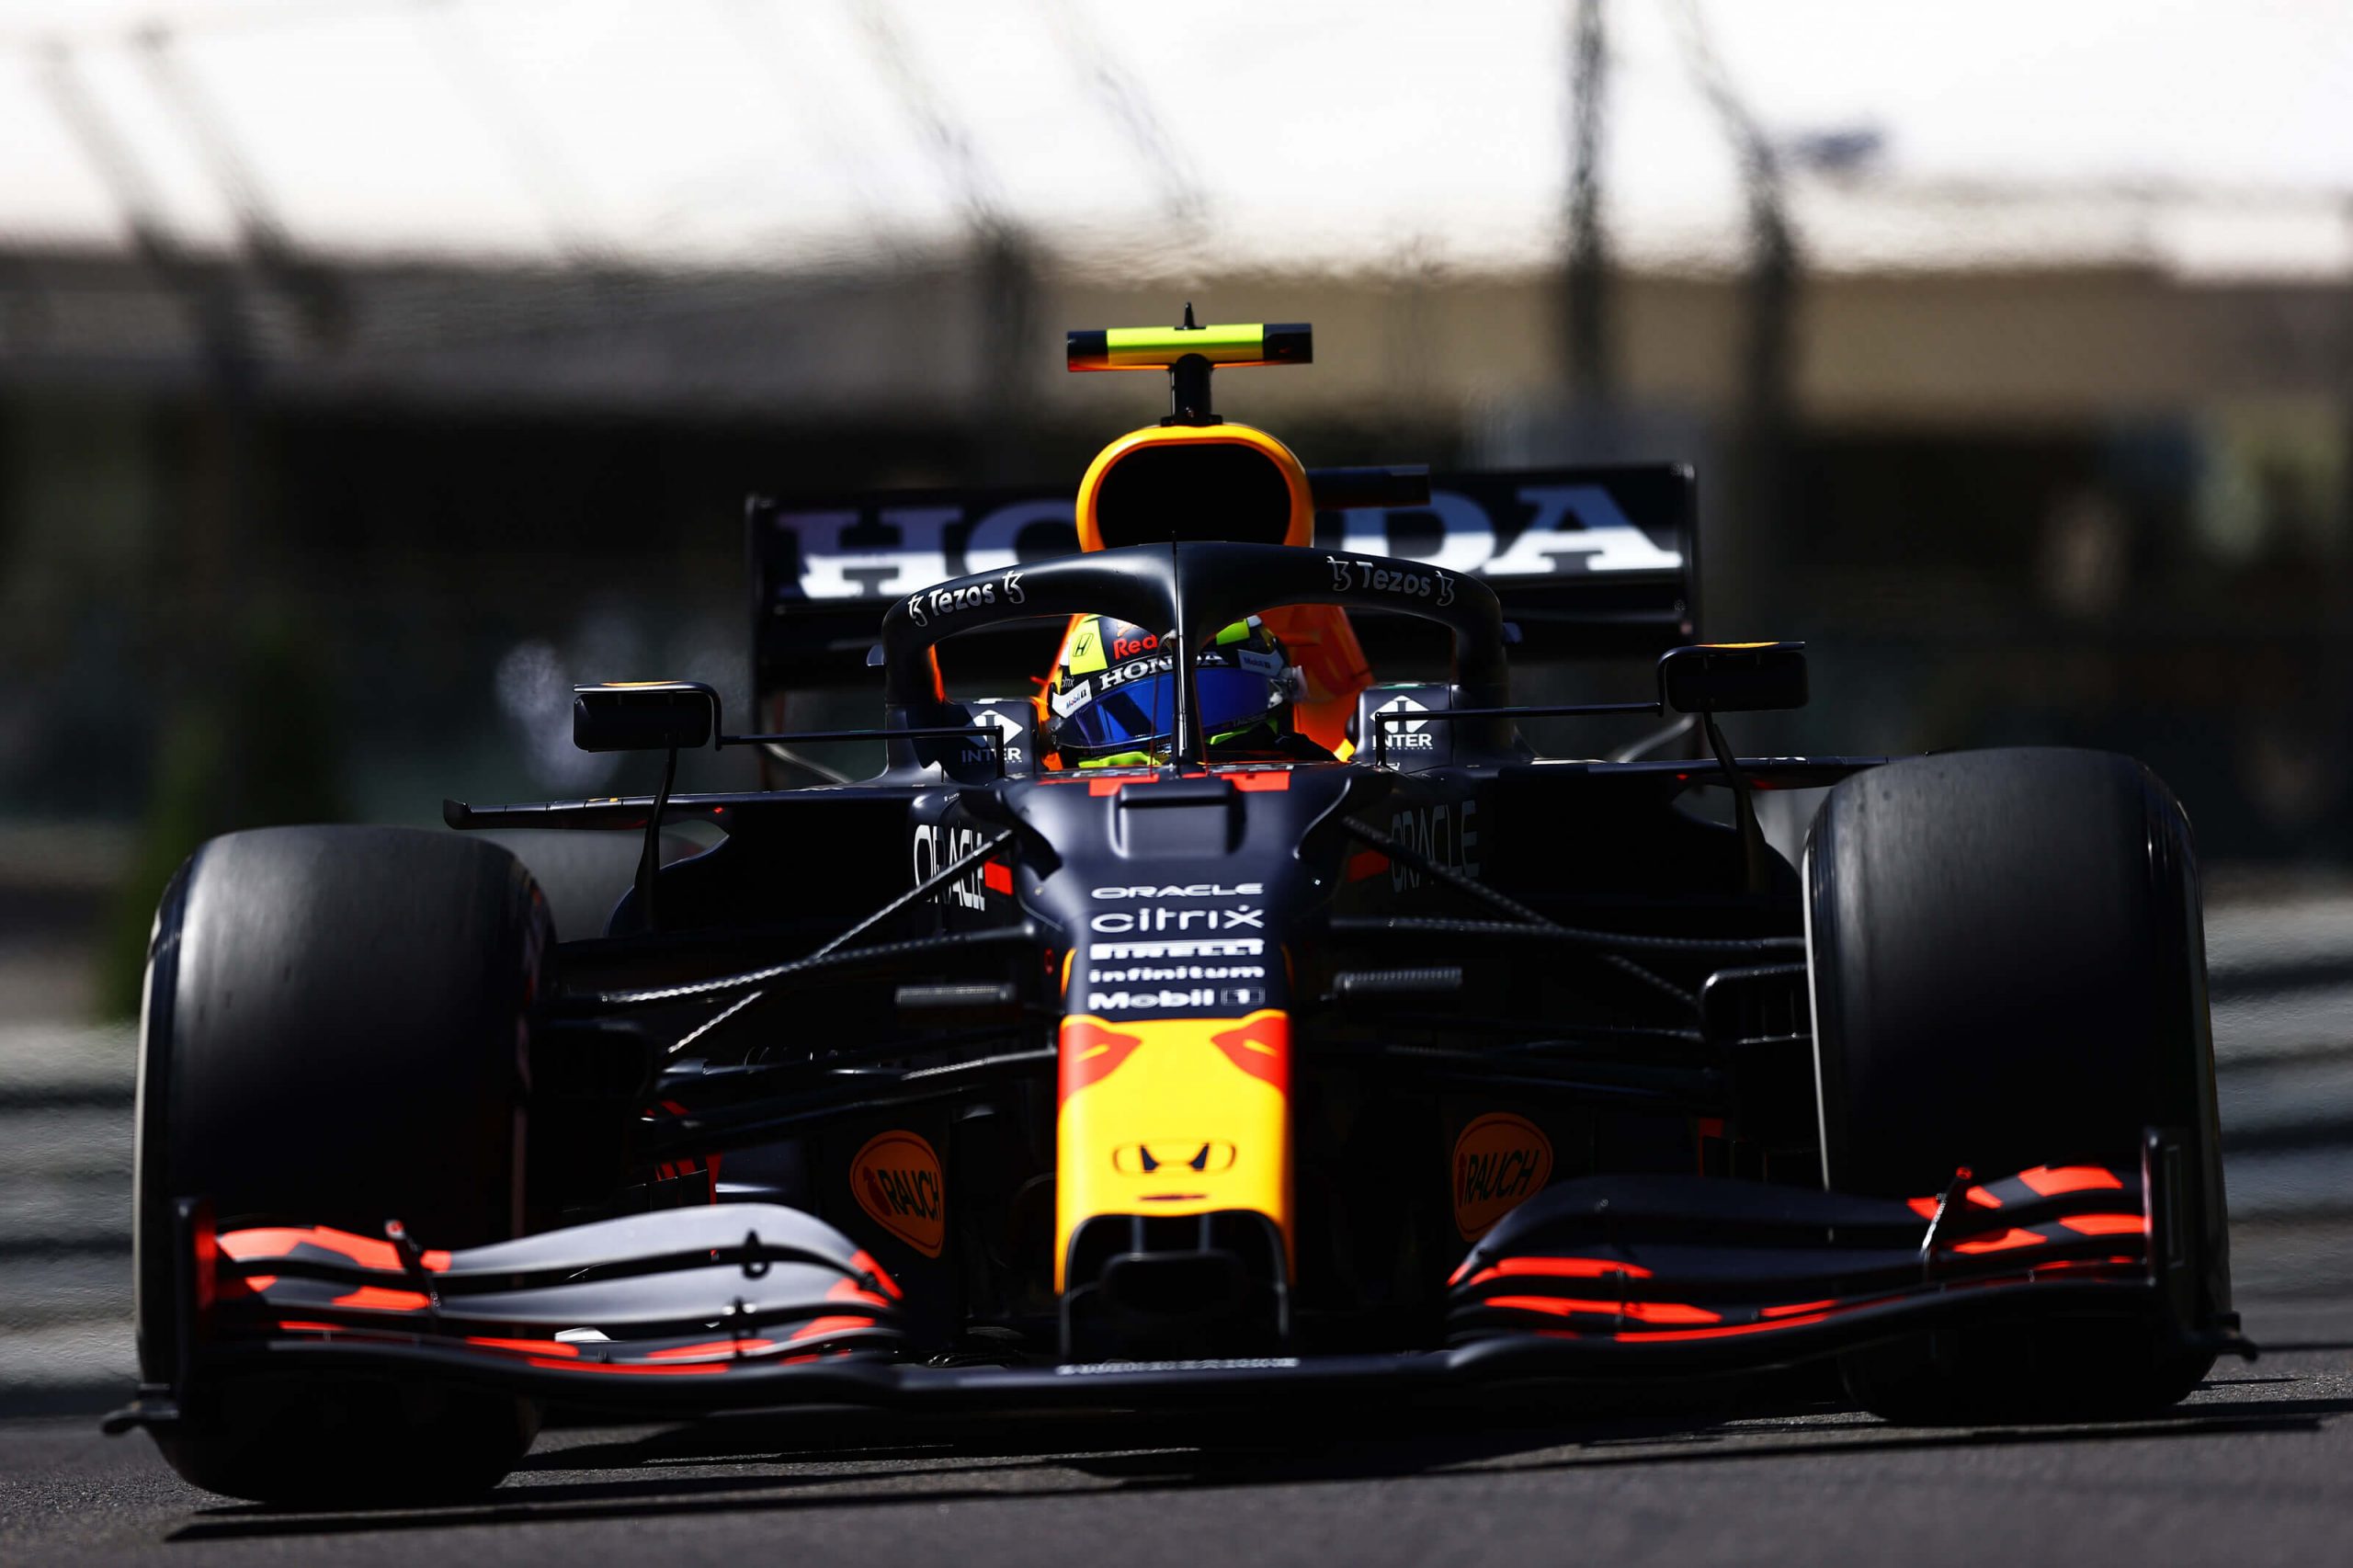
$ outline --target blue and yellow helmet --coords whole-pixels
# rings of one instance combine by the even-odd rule
[[[1173,756],[1176,672],[1173,635],[1098,616],[1084,618],[1072,630],[1046,692],[1045,737],[1065,768],[1160,765]],[[1269,744],[1291,728],[1291,707],[1300,695],[1301,678],[1278,640],[1254,616],[1225,628],[1196,658],[1196,692],[1203,731],[1211,747]]]

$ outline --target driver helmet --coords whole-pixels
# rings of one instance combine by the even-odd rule
[[[1046,691],[1045,738],[1065,768],[1160,765],[1171,760],[1176,720],[1174,636],[1101,616],[1083,618],[1070,633]],[[1303,687],[1301,674],[1257,616],[1224,627],[1196,660],[1196,691],[1203,731],[1211,746],[1271,744],[1291,730],[1291,710]]]

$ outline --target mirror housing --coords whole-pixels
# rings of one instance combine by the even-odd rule
[[[1804,706],[1810,698],[1803,642],[1765,642],[1686,645],[1670,650],[1659,659],[1657,670],[1663,709],[1689,714],[1796,709]]]
[[[577,686],[574,688],[574,738],[576,748],[591,752],[688,749],[710,744],[721,728],[721,698],[712,687],[699,682],[654,681]]]

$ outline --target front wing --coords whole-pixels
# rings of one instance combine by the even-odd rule
[[[190,1387],[210,1379],[305,1370],[429,1375],[660,1416],[817,1403],[924,1410],[1206,1405],[1290,1393],[1442,1391],[1505,1380],[1602,1378],[1727,1371],[1790,1364],[1958,1322],[2084,1315],[2152,1320],[2212,1349],[2252,1355],[2233,1324],[2191,1322],[2189,1272],[2167,1194],[2135,1172],[2075,1165],[1976,1183],[1961,1173],[1946,1193],[1904,1202],[1693,1177],[1597,1177],[1554,1186],[1512,1212],[1475,1246],[1449,1280],[1449,1345],[1400,1354],[1012,1365],[928,1365],[904,1355],[900,1288],[872,1259],[824,1222],[789,1208],[743,1204],[652,1212],[456,1253],[423,1250],[392,1224],[384,1239],[300,1225],[214,1231],[200,1203],[181,1205],[184,1278],[176,1383],[146,1386],[108,1429],[170,1425]]]

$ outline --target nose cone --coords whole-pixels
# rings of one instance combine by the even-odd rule
[[[1338,807],[1349,773],[1320,770],[1222,769],[1040,781],[1022,790],[1017,807],[1056,847],[1062,861],[1024,897],[1069,937],[1058,1045],[1055,1286],[1062,1296],[1066,1344],[1099,1355],[1262,1353],[1283,1337],[1292,1255],[1291,1002],[1285,933],[1321,917],[1337,866],[1311,867],[1298,851],[1313,826]]]
[[[1290,1024],[1284,1011],[1264,1008],[1239,1018],[1196,1017],[1111,1020],[1086,1015],[1066,1016],[1060,1031],[1056,1286],[1063,1294],[1065,1348],[1077,1355],[1223,1354],[1279,1342],[1291,1262]]]
[[[1057,1288],[1068,1289],[1072,1239],[1087,1221],[1103,1216],[1188,1216],[1236,1210],[1264,1215],[1287,1238],[1290,1223],[1290,1022],[1285,1012],[1266,1008],[1239,1018],[1108,1019],[1084,1015],[1068,1016],[1061,1028],[1058,1119]]]

